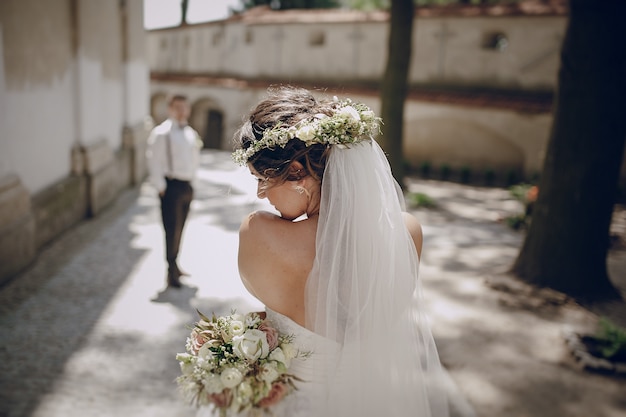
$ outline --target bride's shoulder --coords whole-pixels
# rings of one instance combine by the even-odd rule
[[[268,228],[275,227],[286,221],[276,214],[265,211],[256,211],[247,215],[243,220],[240,227],[240,233],[244,233],[257,232],[261,231],[266,232]]]
[[[277,234],[281,234],[285,227],[288,227],[290,222],[273,213],[264,211],[255,211],[246,216],[243,220],[240,226],[239,234],[241,240],[262,241],[274,241]]]
[[[419,257],[421,257],[422,246],[423,242],[423,238],[422,227],[418,219],[413,215],[407,212],[402,213],[405,224],[414,243]]]

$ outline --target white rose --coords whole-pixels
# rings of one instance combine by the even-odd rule
[[[272,351],[269,356],[269,359],[283,364],[287,367],[289,367],[290,362],[283,351],[280,347],[279,347]]]
[[[261,369],[261,373],[260,375],[262,380],[267,383],[270,384],[278,378],[279,374],[275,363],[271,362],[264,364]]]
[[[374,119],[375,116],[373,111],[362,111],[361,114],[362,119],[366,121],[370,121]]]
[[[183,397],[189,401],[193,400],[196,396],[198,391],[198,389],[197,385],[195,381],[186,381],[185,383],[180,385],[180,389],[183,396]]]
[[[296,138],[297,130],[294,126],[290,126],[287,130],[287,132],[289,139],[293,139],[295,136]]]
[[[227,368],[220,374],[220,379],[225,388],[233,388],[239,384],[242,381],[243,377],[242,373],[238,369],[234,368]]]
[[[198,358],[197,362],[197,366],[202,369],[211,371],[214,367],[214,364],[212,360],[208,360],[203,358]]]
[[[351,118],[355,120],[356,121],[360,121],[361,119],[359,113],[351,106],[347,106],[342,108],[341,108],[338,113],[346,118]]]
[[[264,332],[256,329],[249,329],[244,334],[233,338],[233,352],[240,358],[251,361],[255,361],[260,358],[266,358],[269,352],[269,346]]]
[[[180,367],[182,374],[188,376],[192,374],[194,369],[194,364],[190,363],[180,362]]]
[[[310,125],[305,125],[301,127],[300,127],[296,133],[296,137],[305,142],[308,142],[314,139],[315,137],[316,130],[314,126]]]
[[[206,343],[199,349],[198,353],[198,357],[203,359],[210,360],[212,359],[214,355],[210,348],[211,347],[210,343]]]
[[[290,343],[282,343],[280,347],[284,354],[287,361],[289,361],[294,358],[295,358],[298,352],[296,348]]]
[[[253,389],[250,383],[245,381],[243,381],[239,386],[237,389],[237,397],[239,402],[243,404],[244,404],[248,403],[253,396],[254,394]]]
[[[207,393],[211,394],[215,394],[220,393],[224,389],[224,385],[221,380],[220,376],[213,374],[208,374],[204,379],[203,377],[202,383]]]
[[[243,320],[233,320],[230,324],[229,330],[231,335],[235,336],[243,334],[245,330],[245,326]]]
[[[176,356],[176,360],[181,361],[179,362],[191,363],[193,360],[193,356],[187,353],[177,353]]]

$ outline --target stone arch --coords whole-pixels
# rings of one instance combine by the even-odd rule
[[[468,168],[476,172],[483,172],[488,169],[503,173],[515,172],[519,177],[524,175],[525,154],[523,150],[505,136],[481,124],[471,121],[438,117],[421,119],[412,121],[407,127],[407,135],[404,147],[405,158],[415,167],[427,161],[433,167],[440,167],[446,165],[452,169]]]
[[[167,104],[168,95],[163,92],[152,94],[150,102],[150,114],[155,124],[159,124],[168,118],[168,102]]]
[[[203,148],[221,149],[223,140],[224,122],[223,112],[221,108],[214,100],[205,97],[197,100],[192,104],[190,119],[190,125],[197,130],[203,142]]]

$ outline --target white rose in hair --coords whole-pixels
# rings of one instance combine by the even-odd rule
[[[305,142],[308,142],[314,139],[316,131],[315,127],[311,125],[304,125],[298,129],[296,133],[296,137]]]
[[[256,329],[249,329],[244,334],[233,338],[233,352],[239,357],[251,361],[255,361],[260,358],[265,358],[269,353],[269,346],[264,332]]]
[[[361,118],[365,121],[370,121],[374,120],[375,116],[375,114],[372,110],[361,111]]]
[[[361,118],[358,112],[351,106],[347,106],[342,108],[338,111],[338,113],[346,118],[351,118],[356,121],[360,121],[362,119]]]

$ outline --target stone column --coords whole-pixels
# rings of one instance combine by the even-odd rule
[[[17,175],[9,174],[0,178],[0,284],[7,282],[10,278],[29,264],[35,257],[35,223],[31,208],[31,201],[29,192],[23,185]]]

